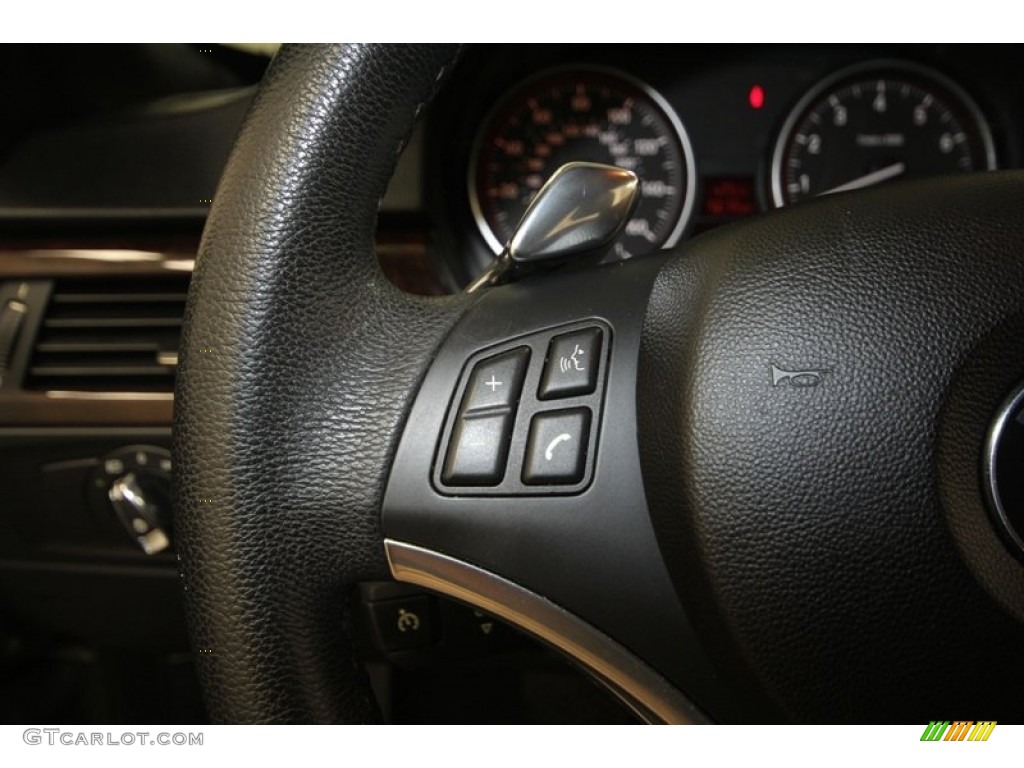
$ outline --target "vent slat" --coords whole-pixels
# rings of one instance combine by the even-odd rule
[[[38,390],[131,392],[173,392],[176,357],[188,284],[188,274],[154,278],[96,279],[70,279],[56,282],[36,342],[26,378],[26,388]]]
[[[171,371],[167,366],[148,366],[32,366],[30,375],[44,377],[74,377],[97,376],[171,376]]]
[[[52,303],[62,305],[85,304],[103,304],[144,303],[176,303],[183,304],[187,298],[187,293],[128,293],[122,294],[96,293],[94,294],[60,294],[52,297]]]
[[[157,328],[170,327],[180,327],[182,323],[182,318],[164,318],[140,317],[108,318],[58,318],[44,320],[44,328],[122,328],[145,327]]]
[[[132,352],[151,352],[156,353],[164,350],[158,342],[118,343],[120,342],[41,342],[37,344],[36,351],[41,354],[52,354],[109,353]]]

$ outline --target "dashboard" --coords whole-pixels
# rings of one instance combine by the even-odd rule
[[[90,648],[142,649],[162,659],[144,667],[154,680],[180,679],[165,672],[189,667],[173,545],[170,436],[178,339],[191,272],[218,178],[268,59],[232,48],[196,46],[57,47],[45,54],[18,47],[0,48],[0,60],[33,60],[22,81],[0,84],[12,117],[0,130],[0,483],[0,636],[69,638]],[[867,46],[611,45],[469,45],[403,153],[380,211],[376,253],[393,283],[410,292],[434,296],[458,291],[493,262],[537,191],[556,168],[568,161],[608,162],[634,171],[641,180],[641,200],[622,236],[603,257],[612,262],[679,245],[709,230],[786,205],[812,205],[811,198],[919,176],[1022,167],[1024,98],[1016,78],[1024,50],[1014,46],[890,45]],[[197,717],[193,681],[175,686],[180,718]],[[423,655],[402,648],[398,661],[426,675]],[[138,722],[168,719],[148,702],[138,708]],[[112,717],[109,710],[70,709],[77,720]],[[468,637],[490,620],[459,615]],[[387,647],[379,660],[396,662],[395,648]],[[405,597],[381,586],[388,603]],[[581,717],[617,717],[582,709]],[[468,718],[471,707],[447,716]],[[426,716],[410,705],[406,717]],[[450,662],[451,648],[434,655]],[[450,609],[434,608],[439,622]]]

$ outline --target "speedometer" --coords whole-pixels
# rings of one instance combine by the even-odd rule
[[[496,254],[502,250],[536,192],[556,170],[567,162],[582,161],[615,165],[635,172],[640,180],[640,200],[635,213],[613,248],[614,255],[624,259],[673,245],[681,236],[693,207],[695,181],[692,149],[682,122],[664,99],[649,87],[625,75],[602,70],[590,69],[548,73],[514,90],[495,108],[477,139],[470,170],[470,202],[481,234]]]
[[[940,74],[924,67],[898,62],[874,62],[839,72],[812,89],[794,108],[781,131],[773,157],[771,174],[773,203],[778,207],[816,196],[863,188],[896,179],[995,169],[995,154],[990,131],[977,106],[967,93]]]

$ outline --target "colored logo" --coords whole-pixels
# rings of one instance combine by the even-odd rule
[[[995,721],[957,721],[953,722],[947,721],[931,721],[926,728],[920,739],[922,741],[987,741],[998,722]]]

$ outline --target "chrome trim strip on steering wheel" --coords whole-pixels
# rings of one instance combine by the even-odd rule
[[[410,544],[385,539],[385,549],[392,575],[396,580],[417,585],[459,600],[495,616],[554,647],[590,673],[648,724],[706,724],[711,722],[690,700],[625,648],[595,628],[542,597],[494,574],[454,558]]]

